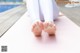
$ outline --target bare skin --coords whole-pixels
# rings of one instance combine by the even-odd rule
[[[42,33],[43,26],[42,22],[38,21],[36,22],[32,25],[32,31],[36,37],[41,37],[41,33]]]
[[[56,28],[54,23],[52,22],[45,22],[43,23],[44,29],[44,31],[48,33],[50,37],[51,36],[54,36],[55,34]]]
[[[41,37],[42,30],[43,30],[49,34],[49,36],[54,36],[55,34],[56,28],[54,23],[52,22],[45,22],[43,23],[39,21],[35,22],[32,26],[32,31],[36,37]]]

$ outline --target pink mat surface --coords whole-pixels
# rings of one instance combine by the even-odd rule
[[[30,16],[29,18],[28,13],[26,13],[20,18],[22,19],[20,19],[16,22],[17,23],[13,25],[5,35],[4,33],[4,35],[0,40],[0,46],[3,45],[7,45],[8,47],[8,52],[6,53],[80,53],[80,27],[75,24],[65,16],[64,15],[59,17],[58,20],[55,21],[57,29],[55,37],[48,37],[48,34],[47,33],[43,31],[42,36],[43,36],[42,39],[38,38],[40,39],[35,38],[32,32],[31,31],[31,25]]]

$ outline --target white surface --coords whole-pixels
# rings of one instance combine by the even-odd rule
[[[8,32],[5,34],[4,35],[1,39],[0,37],[0,46],[5,45],[9,46],[8,47],[8,52],[5,53],[80,53],[80,28],[75,24],[67,18],[64,16],[59,17],[59,18],[56,22],[57,31],[56,34],[55,38],[50,38],[45,34],[47,33],[44,33],[44,36],[47,36],[46,38],[41,41],[40,41],[36,39],[31,31],[31,27],[30,18],[27,14],[26,12],[19,21],[18,19],[18,21],[14,26],[13,24],[12,28],[10,28]]]

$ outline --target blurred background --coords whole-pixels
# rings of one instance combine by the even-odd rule
[[[0,3],[22,3],[28,0],[0,0]]]
[[[15,22],[16,24],[17,20],[19,20],[21,17],[26,11],[26,2],[25,2],[22,0],[0,0],[0,38],[4,33],[8,32],[6,31],[10,29],[8,28],[12,28],[10,27],[14,25]]]
[[[80,0],[56,0],[57,3],[59,7],[59,9],[63,14],[64,12],[64,16],[65,15],[71,20],[79,26],[80,26]]]
[[[5,11],[13,8],[23,4],[26,3],[22,0],[0,0],[0,12],[4,12]]]
[[[0,0],[0,2],[23,2],[23,0]]]

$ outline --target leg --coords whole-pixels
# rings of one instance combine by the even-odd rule
[[[44,16],[45,21],[51,21],[55,20],[58,16],[59,15],[59,11],[56,3],[55,0],[39,0],[40,2],[40,4],[41,10]]]
[[[32,31],[37,37],[41,35],[42,27],[42,22],[40,20],[40,16],[39,5],[39,1],[37,0],[27,0],[27,4],[28,10],[30,14],[33,24],[32,27]]]
[[[27,0],[27,5],[30,16],[33,22],[36,21],[40,21],[40,17],[39,6],[39,1],[37,0]]]
[[[52,8],[53,5],[51,0],[38,0],[40,1],[40,5],[42,13],[44,17],[44,20],[47,21],[53,21],[53,6]]]
[[[59,14],[59,10],[57,5],[55,1],[56,0],[52,0],[53,2],[53,20],[56,20],[58,18]]]
[[[44,16],[45,21],[44,24],[44,31],[48,32],[50,34],[55,34],[55,29],[56,31],[54,21],[53,20],[57,18],[59,14],[59,12],[56,4],[54,0],[38,0],[40,1],[40,5],[42,12]]]

